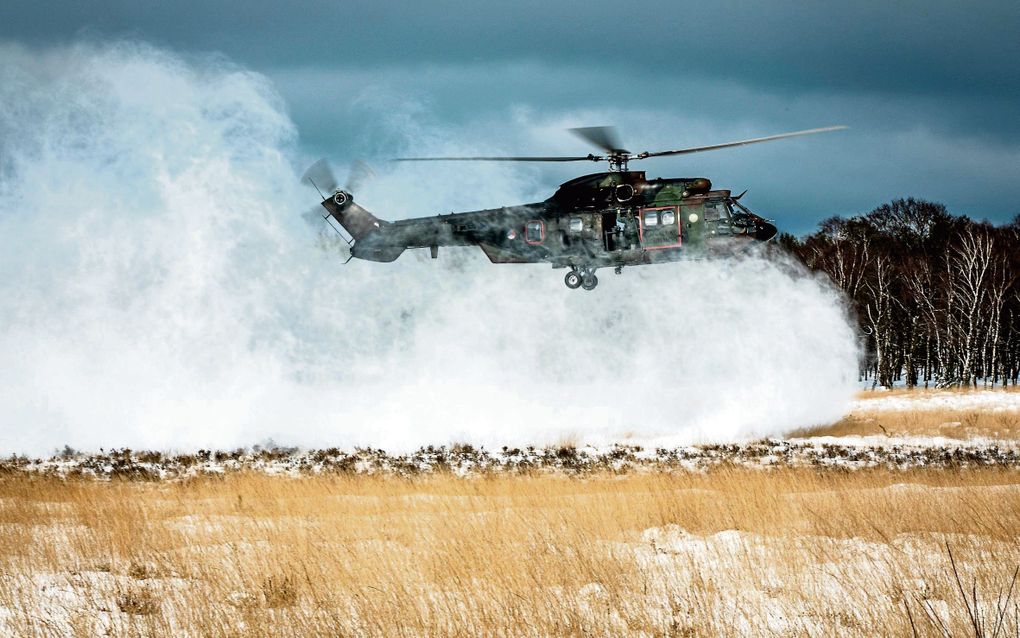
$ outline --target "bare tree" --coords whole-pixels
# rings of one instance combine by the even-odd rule
[[[922,381],[940,386],[985,383],[1016,383],[1020,370],[1020,237],[1020,215],[1010,224],[999,228],[952,215],[940,204],[910,198],[891,202],[862,215],[848,218],[832,217],[820,223],[818,231],[801,240],[788,235],[782,238],[781,245],[797,254],[808,267],[825,273],[845,294],[855,313],[868,348],[868,357],[861,367],[862,380],[874,375],[872,383],[890,386],[902,378],[909,387]]]
[[[977,355],[978,335],[984,321],[980,311],[988,291],[987,285],[992,259],[994,240],[988,229],[981,227],[969,226],[961,235],[958,245],[953,247],[949,262],[954,275],[952,282],[953,289],[960,301],[957,307],[958,318],[957,327],[961,332],[958,341],[960,349],[959,381],[964,384],[976,385],[974,366]]]

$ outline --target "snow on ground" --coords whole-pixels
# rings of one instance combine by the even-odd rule
[[[953,543],[959,549],[979,542],[984,551],[1006,556],[1012,550],[1011,543],[956,534],[901,534],[882,542],[857,538],[840,538],[824,536],[773,537],[731,529],[708,535],[691,534],[676,524],[643,530],[638,543],[624,548],[635,550],[644,568],[657,576],[649,580],[659,588],[648,597],[667,597],[678,592],[701,592],[676,607],[697,610],[700,626],[724,627],[740,635],[827,635],[835,628],[845,633],[860,633],[862,628],[875,627],[883,616],[892,617],[903,611],[903,597],[949,622],[951,608],[958,608],[954,590],[947,587],[945,543]]]
[[[975,544],[988,555],[1012,556],[1013,543],[954,534],[920,533],[899,534],[885,541],[812,535],[772,536],[732,529],[704,535],[692,533],[674,523],[629,534],[625,539],[599,541],[617,560],[634,561],[643,589],[610,591],[599,581],[577,587],[547,586],[541,589],[552,605],[576,612],[583,622],[598,625],[615,635],[647,635],[628,625],[619,607],[644,607],[659,625],[673,628],[672,635],[699,635],[707,630],[730,635],[826,635],[834,632],[861,635],[902,612],[904,598],[947,621],[959,606],[948,580],[944,548],[949,541],[961,551]],[[18,635],[18,629],[31,625],[26,618],[45,618],[46,635],[110,635],[130,634],[195,635],[183,628],[194,624],[186,601],[195,596],[205,596],[216,613],[243,625],[245,614],[265,604],[258,593],[236,590],[220,596],[204,582],[168,574],[117,573],[107,567],[63,573],[44,571],[11,579],[9,586],[14,599],[23,603],[19,609],[0,606],[0,635]],[[443,605],[456,604],[464,593],[428,585],[420,589],[410,584],[403,594],[411,592],[423,601],[439,599]],[[310,600],[298,598],[294,602],[306,618],[321,610]],[[472,603],[467,599],[458,603],[466,615]],[[524,626],[521,635],[531,635]]]
[[[391,454],[379,449],[332,450],[244,450],[193,455],[156,455],[150,452],[136,453],[126,450],[100,455],[76,455],[37,459],[13,457],[0,461],[0,474],[30,473],[69,477],[144,480],[173,480],[208,474],[254,471],[271,475],[366,474],[409,476],[432,473],[474,476],[496,473],[551,472],[569,474],[641,471],[696,471],[727,464],[756,468],[792,467],[836,467],[847,469],[878,467],[905,469],[916,467],[999,467],[1020,468],[1020,441],[983,439],[962,440],[935,436],[821,436],[804,438],[755,440],[738,443],[648,448],[638,446],[522,448],[504,448],[494,451],[468,446],[426,447],[409,454]]]
[[[180,454],[146,451],[117,450],[91,455],[78,453],[68,448],[65,453],[46,458],[9,457],[0,459],[0,473],[25,472],[71,477],[124,478],[139,480],[179,479],[197,475],[249,471],[289,475],[329,473],[410,475],[433,472],[447,472],[463,476],[492,472],[558,471],[568,473],[603,471],[699,469],[728,462],[753,467],[798,466],[859,468],[881,466],[901,468],[925,466],[1000,466],[1020,468],[1020,438],[1001,435],[999,427],[963,433],[957,428],[954,436],[940,436],[944,427],[960,426],[960,421],[948,421],[926,436],[881,428],[887,435],[852,435],[754,439],[722,444],[674,445],[665,439],[597,446],[503,447],[494,451],[469,445],[427,446],[407,454],[371,448],[302,450],[298,448],[270,447]],[[1015,420],[1020,412],[1020,392],[1000,390],[864,392],[852,405],[849,413],[878,418],[883,414],[958,412],[995,415]]]
[[[1020,393],[998,390],[950,391],[924,391],[886,394],[878,391],[873,395],[853,401],[850,412],[902,411],[923,411],[946,410],[1000,412],[1020,412]]]

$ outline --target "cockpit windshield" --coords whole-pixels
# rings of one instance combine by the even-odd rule
[[[714,201],[706,201],[704,208],[704,218],[706,222],[728,222],[732,215],[732,208],[729,202],[724,200],[718,200]]]

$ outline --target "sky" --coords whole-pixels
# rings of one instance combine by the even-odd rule
[[[295,2],[190,0],[14,1],[0,6],[0,44],[25,48],[36,54],[82,42],[142,41],[187,58],[220,60],[265,76],[282,98],[297,130],[297,163],[326,155],[339,164],[361,157],[385,167],[388,188],[415,188],[422,171],[384,163],[392,156],[451,153],[583,155],[593,150],[563,130],[573,126],[617,125],[632,152],[709,144],[829,125],[847,125],[851,129],[812,137],[632,164],[651,176],[707,176],[719,187],[749,192],[744,202],[789,232],[807,233],[825,216],[862,213],[896,197],[912,196],[944,202],[953,212],[1004,223],[1020,212],[1020,3],[1010,0],[962,3],[957,1],[808,3],[804,2],[558,2],[554,1],[480,2],[400,0]],[[507,196],[531,201],[549,195],[557,184],[576,175],[601,170],[601,165],[577,164],[503,167],[521,186]],[[460,166],[432,165],[431,179],[456,185]],[[515,202],[493,201],[481,189],[464,204],[478,208]],[[415,214],[433,214],[427,200]]]

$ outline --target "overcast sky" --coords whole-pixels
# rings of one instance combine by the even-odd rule
[[[9,1],[0,6],[0,40],[42,50],[83,40],[138,39],[196,58],[217,54],[269,77],[286,101],[306,156],[327,155],[335,159],[449,152],[586,154],[590,149],[561,130],[569,126],[617,124],[632,152],[701,145],[840,123],[852,129],[815,137],[633,164],[653,176],[708,176],[719,187],[750,191],[745,201],[756,211],[777,219],[785,231],[806,232],[823,216],[864,212],[895,197],[914,196],[945,202],[953,212],[1004,222],[1020,212],[1020,1],[835,2],[564,2],[528,0],[492,2],[398,0],[293,2],[188,0]],[[523,197],[599,166],[577,164],[520,168]],[[456,178],[456,164],[436,167],[437,176]]]

